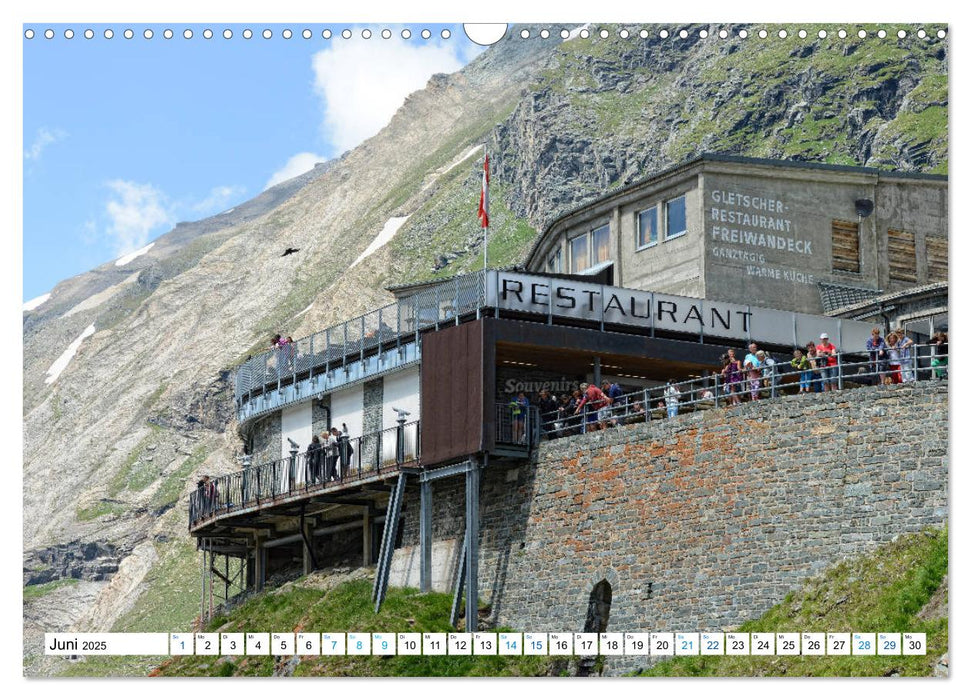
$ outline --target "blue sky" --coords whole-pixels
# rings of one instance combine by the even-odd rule
[[[270,185],[312,167],[313,162],[337,156],[381,129],[409,92],[422,88],[433,73],[455,71],[483,50],[467,39],[460,25],[273,25],[261,23],[253,25],[37,24],[34,39],[24,39],[23,160],[24,193],[23,299],[27,301],[50,291],[57,282],[136,250],[182,221],[202,219],[251,198]],[[49,27],[55,31],[54,39],[45,39],[40,32]],[[251,39],[241,36],[248,25],[256,31]],[[202,37],[206,26],[215,30],[212,40]],[[354,33],[349,40],[339,36],[346,27]],[[274,33],[269,40],[260,35],[266,27]],[[290,27],[293,37],[285,40],[281,31]],[[146,27],[155,32],[152,39],[142,37]],[[81,35],[89,27],[95,32],[90,40]],[[186,41],[182,34],[188,27],[195,35]],[[135,32],[131,40],[122,35],[127,27]],[[321,38],[322,30],[331,29],[332,39]],[[408,40],[400,35],[405,27],[413,32]],[[391,39],[380,36],[383,28],[391,29]],[[361,37],[365,27],[373,32],[369,40]],[[175,33],[170,40],[162,35],[167,27]],[[304,28],[312,30],[312,39],[302,38]],[[64,38],[65,29],[74,29],[74,38]],[[419,33],[426,27],[432,34],[426,40]],[[225,28],[233,32],[232,39],[222,38]],[[109,26],[115,37],[103,38]]]

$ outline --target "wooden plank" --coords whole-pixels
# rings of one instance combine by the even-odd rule
[[[928,236],[925,243],[928,263],[928,278],[932,281],[946,281],[948,276],[948,242],[946,238],[933,237]]]
[[[834,271],[860,272],[859,225],[855,222],[833,220],[832,225],[832,264]]]

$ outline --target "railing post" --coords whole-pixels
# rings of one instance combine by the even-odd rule
[[[241,497],[241,505],[247,503],[249,500],[249,492],[248,487],[249,471],[251,467],[252,460],[252,456],[248,454],[244,454],[242,459],[243,471],[241,482],[242,482],[241,489],[242,490]]]
[[[288,467],[289,475],[287,489],[288,493],[292,493],[294,489],[296,470],[296,461],[298,452],[298,448],[294,447],[291,447]]]
[[[841,390],[843,389],[843,369],[842,352],[836,352],[837,363],[837,367],[838,389]]]
[[[714,376],[714,407],[717,408],[719,407],[719,396],[720,392],[718,383],[720,375],[716,373]]]
[[[396,464],[401,465],[404,461],[404,432],[405,418],[399,417],[397,421],[396,438]]]

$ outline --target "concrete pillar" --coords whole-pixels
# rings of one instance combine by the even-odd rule
[[[623,286],[623,250],[624,234],[622,231],[622,226],[620,210],[620,206],[615,206],[612,211],[611,216],[611,257],[614,263],[613,272],[613,278],[612,282],[613,286]]]

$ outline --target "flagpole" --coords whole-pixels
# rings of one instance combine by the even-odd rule
[[[488,222],[488,212],[486,215],[486,224],[483,228],[484,234],[484,259],[483,268],[484,274],[483,279],[483,283],[485,283],[485,278],[488,271],[488,231],[489,227]],[[484,143],[483,148],[485,155],[486,183],[488,181],[488,153]],[[488,204],[486,201],[486,207]]]

